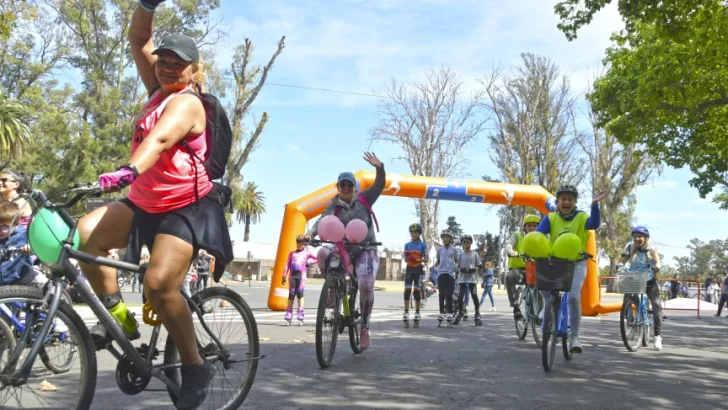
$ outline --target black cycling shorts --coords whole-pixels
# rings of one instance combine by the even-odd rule
[[[407,266],[405,273],[405,288],[408,289],[415,288],[419,289],[421,285],[420,284],[421,277],[424,275],[424,269],[421,267],[413,267]]]

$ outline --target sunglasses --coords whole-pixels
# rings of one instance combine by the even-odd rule
[[[4,184],[10,182],[17,182],[17,181],[12,179],[6,178],[0,178],[0,182],[2,182]]]
[[[354,186],[354,184],[349,181],[342,181],[337,185],[342,188],[353,188]]]

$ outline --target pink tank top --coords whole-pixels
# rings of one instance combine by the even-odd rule
[[[197,182],[199,198],[203,198],[212,190],[213,186],[200,159],[204,159],[207,148],[206,143],[206,131],[199,135],[186,137],[189,147],[195,152],[196,157],[190,154],[181,144],[177,144],[172,148],[162,153],[153,167],[140,175],[131,186],[128,196],[130,201],[148,213],[161,213],[168,212],[188,206],[196,201],[195,192],[195,186]],[[133,154],[161,116],[168,102],[177,95],[192,88],[188,88],[179,92],[169,95],[166,99],[162,99],[160,91],[156,91],[142,109],[141,113],[136,117],[132,148]]]

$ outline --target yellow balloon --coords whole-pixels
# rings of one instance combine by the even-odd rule
[[[582,242],[578,235],[571,233],[564,233],[555,240],[553,247],[553,253],[555,257],[572,261],[579,259],[581,255],[580,254],[582,247]]]
[[[544,234],[536,231],[534,231],[527,234],[524,238],[524,252],[528,255],[534,258],[549,258],[551,251],[550,242]]]

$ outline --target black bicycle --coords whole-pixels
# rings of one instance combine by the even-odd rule
[[[335,250],[329,253],[326,262],[327,269],[326,276],[320,295],[316,321],[316,352],[318,363],[322,369],[328,368],[332,362],[338,337],[348,326],[350,346],[355,354],[359,354],[363,351],[360,346],[360,336],[362,321],[361,313],[357,307],[356,302],[358,290],[358,284],[354,267],[352,265],[352,273],[347,272],[342,262],[342,255]],[[354,247],[362,247],[381,246],[379,242],[352,243],[346,242],[344,252],[351,254],[350,250]],[[324,243],[335,244],[334,242],[319,240],[311,240],[311,246],[318,247]]]
[[[29,241],[35,252],[34,243],[48,243],[49,234],[57,240],[58,257],[52,264],[51,292],[44,292],[37,288],[20,286],[0,287],[0,304],[22,303],[28,325],[18,337],[14,346],[7,346],[7,356],[0,351],[0,370],[0,408],[42,408],[89,409],[96,391],[97,363],[94,344],[84,321],[74,308],[61,300],[64,278],[75,287],[94,315],[108,330],[120,349],[109,343],[106,347],[118,361],[115,374],[118,387],[126,395],[135,395],[146,390],[152,377],[162,381],[173,403],[177,402],[181,377],[179,355],[173,340],[168,335],[163,352],[156,348],[162,325],[150,305],[145,303],[144,322],[153,326],[149,343],[135,347],[122,329],[96,297],[85,280],[76,280],[80,277],[68,258],[73,258],[88,264],[95,264],[143,274],[146,267],[96,256],[75,250],[78,238],[75,221],[67,210],[85,197],[102,193],[97,184],[75,187],[63,192],[74,195],[68,202],[58,205],[52,204],[40,190],[34,190],[28,198],[34,210],[29,229]],[[191,296],[181,292],[194,315],[199,353],[217,368],[204,407],[222,409],[238,409],[244,401],[254,381],[260,356],[257,324],[250,308],[239,294],[223,286],[215,286]],[[66,324],[69,338],[77,347],[76,363],[81,367],[58,377],[49,376],[34,369],[34,364],[56,318]],[[241,324],[247,335],[223,342],[219,338],[235,333],[235,325]],[[163,356],[161,365],[153,363],[161,352]],[[219,324],[219,334],[209,328]],[[232,387],[234,392],[221,391],[226,387]],[[229,375],[238,381],[228,380]]]

